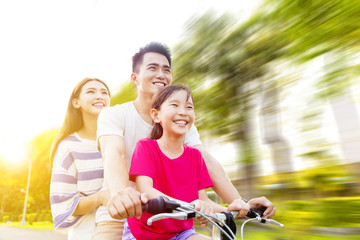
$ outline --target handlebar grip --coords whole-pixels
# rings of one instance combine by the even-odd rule
[[[180,204],[170,200],[167,198],[163,196],[159,196],[159,197],[149,200],[147,204],[142,205],[142,211],[145,212],[152,214],[166,213],[170,213],[178,207],[180,207]]]
[[[264,212],[263,210],[257,209],[250,209],[250,210],[247,214],[246,216],[250,218],[256,218],[259,214],[260,216],[261,217],[262,217]]]

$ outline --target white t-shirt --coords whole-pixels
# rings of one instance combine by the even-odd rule
[[[97,136],[97,144],[100,137],[106,135],[116,135],[121,136],[124,140],[126,152],[127,167],[130,169],[131,160],[135,148],[138,141],[144,138],[148,138],[151,132],[152,126],[142,119],[136,109],[133,101],[103,109],[98,117]],[[189,132],[185,135],[184,144],[191,146],[195,146],[201,144],[201,141],[196,127],[193,125]],[[105,206],[99,208],[96,214],[96,222],[115,220],[111,218]],[[106,188],[106,183],[104,180],[104,188]]]

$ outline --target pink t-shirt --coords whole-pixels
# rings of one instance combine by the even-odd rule
[[[163,154],[156,140],[146,139],[142,139],[137,144],[132,159],[130,170],[130,180],[134,181],[136,175],[144,175],[152,178],[154,188],[171,197],[187,202],[191,202],[198,199],[198,191],[209,187],[213,186],[207,168],[199,150],[185,145],[183,154],[179,157],[175,159],[171,159]],[[131,231],[136,239],[169,239],[175,236],[180,232],[189,229],[193,227],[193,223],[192,219],[187,220],[165,219],[154,222],[151,226],[146,226],[147,219],[153,215],[144,212],[140,219],[132,218],[127,219]]]

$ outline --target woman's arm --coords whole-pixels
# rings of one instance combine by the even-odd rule
[[[198,191],[199,195],[199,199],[207,203],[212,207],[213,211],[213,212],[217,213],[227,211],[227,208],[220,205],[214,202],[210,199],[208,198],[207,193],[205,189],[203,189]]]
[[[263,215],[267,218],[270,218],[275,215],[275,209],[273,203],[264,197],[250,199],[248,204],[242,200],[242,198],[226,174],[226,173],[220,163],[209,153],[204,145],[200,144],[200,145],[193,146],[200,150],[204,159],[212,181],[213,181],[214,186],[212,187],[217,194],[227,203],[229,204],[227,211],[239,210],[239,217],[243,217],[249,212],[250,206],[253,208],[261,208],[265,206],[266,210]]]
[[[126,157],[125,143],[122,137],[115,135],[104,135],[99,138],[99,143],[101,147],[101,151],[104,164],[104,177],[109,189],[111,195],[107,205],[108,210],[111,216],[116,219],[122,219],[135,216],[140,217],[141,213],[141,203],[146,203],[147,201],[146,197],[142,197],[139,192],[128,186],[129,178]]]
[[[150,177],[142,175],[137,175],[135,178],[137,191],[138,190],[142,193],[147,193],[151,199],[161,196],[164,196],[170,199],[171,200],[179,202],[183,202],[169,196],[154,188],[153,187],[153,179]]]
[[[200,151],[205,162],[212,181],[214,185],[212,188],[214,189],[214,190],[226,203],[231,204],[234,200],[238,199],[242,199],[239,193],[235,187],[233,185],[230,180],[221,164],[210,154],[204,145],[200,144],[200,145],[193,146],[196,148]]]
[[[89,213],[98,207],[102,205],[106,206],[106,205],[110,198],[110,194],[108,190],[104,190],[95,193],[91,195],[81,198],[75,210],[72,215],[77,216],[84,215]]]

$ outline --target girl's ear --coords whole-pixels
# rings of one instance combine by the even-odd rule
[[[73,107],[76,108],[80,108],[79,100],[77,98],[73,98],[72,103]]]
[[[160,123],[160,119],[158,117],[158,111],[155,109],[151,109],[150,113],[151,117],[155,123]]]

